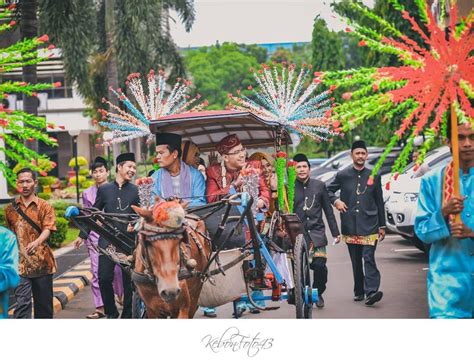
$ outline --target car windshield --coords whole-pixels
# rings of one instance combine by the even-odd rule
[[[434,164],[432,163],[438,159],[435,155],[442,155],[443,151],[439,149],[435,149],[427,153],[423,164],[429,163],[428,164],[431,168],[436,162]],[[414,166],[415,166],[415,162],[410,162],[405,168],[402,173],[406,173],[413,170]]]
[[[343,151],[328,159],[318,166],[323,167],[329,167],[331,166],[333,162],[338,161],[343,158],[348,156],[348,151]]]

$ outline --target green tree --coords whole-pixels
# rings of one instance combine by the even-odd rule
[[[204,99],[208,100],[210,109],[224,109],[228,104],[228,94],[240,90],[245,94],[248,86],[253,85],[254,81],[251,72],[248,70],[252,67],[257,67],[259,63],[253,55],[243,51],[239,45],[232,43],[225,43],[218,46],[206,47],[186,52],[185,57],[185,63],[195,86],[196,92],[200,93]]]
[[[281,47],[280,47],[271,55],[270,59],[272,62],[281,63],[285,62],[288,63],[293,63],[294,61],[294,54],[291,50]]]
[[[143,0],[139,1],[119,0],[39,0],[40,27],[49,34],[52,41],[61,48],[67,77],[69,81],[75,82],[80,92],[93,109],[100,107],[102,97],[107,96],[108,86],[123,86],[128,74],[135,72],[145,74],[152,68],[165,67],[173,77],[184,75],[184,64],[169,31],[170,10],[175,10],[189,32],[195,17],[193,2],[189,0]]]
[[[312,39],[312,64],[314,69],[318,71],[337,70],[344,69],[345,65],[345,60],[342,40],[339,34],[328,29],[325,20],[321,19],[318,14],[315,19],[313,28]]]
[[[248,45],[246,44],[239,44],[240,49],[245,53],[247,53],[255,57],[256,58],[258,63],[264,63],[267,61],[268,57],[268,53],[266,48],[253,44]]]

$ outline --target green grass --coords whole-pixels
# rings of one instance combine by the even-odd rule
[[[66,237],[65,241],[61,244],[61,247],[65,246],[69,244],[77,238],[79,234],[79,229],[75,228],[69,228],[67,231]]]

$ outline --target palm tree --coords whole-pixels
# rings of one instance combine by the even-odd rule
[[[145,74],[149,69],[161,66],[166,67],[172,76],[184,76],[184,65],[177,48],[167,28],[170,18],[169,11],[174,9],[185,26],[186,30],[190,30],[195,18],[194,4],[193,0],[63,0],[59,2],[54,0],[38,0],[41,30],[50,36],[51,41],[61,48],[67,77],[71,81],[75,82],[80,93],[89,103],[94,108],[100,107],[102,97],[107,96],[108,87],[123,83],[129,73],[138,72]]]

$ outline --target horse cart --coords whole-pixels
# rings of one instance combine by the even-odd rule
[[[137,215],[115,215],[92,209],[71,207],[66,214],[81,230],[95,231],[111,244],[107,249],[100,248],[100,252],[112,259],[131,275],[135,290],[133,302],[133,314],[135,318],[152,317],[193,317],[198,306],[217,307],[233,301],[236,318],[235,302],[242,301],[260,310],[278,309],[279,304],[273,303],[263,307],[260,301],[285,302],[295,306],[296,318],[312,318],[312,304],[317,302],[318,294],[311,284],[309,264],[309,248],[305,240],[302,224],[297,216],[277,204],[274,212],[263,217],[254,209],[255,195],[244,190],[239,192],[234,191],[217,202],[191,208],[182,203],[178,206],[177,201],[160,201],[160,205],[173,202],[173,213],[181,207],[184,213],[177,226],[169,229],[154,225],[152,216],[158,212],[145,208],[136,208]],[[272,148],[275,153],[283,151],[292,142],[284,126],[276,122],[268,122],[249,112],[231,111],[207,111],[180,114],[162,118],[149,126],[153,133],[166,132],[176,133],[198,145],[202,153],[213,151],[217,142],[227,135],[236,133],[245,148]],[[160,270],[160,263],[164,266],[163,255],[176,256],[174,278],[181,287],[171,291],[164,288],[165,280],[170,278]],[[117,223],[131,224],[135,224],[137,238],[117,227]],[[159,252],[166,244],[175,250],[166,254]],[[240,236],[240,244],[234,245],[236,236]],[[180,304],[188,306],[184,310]]]

